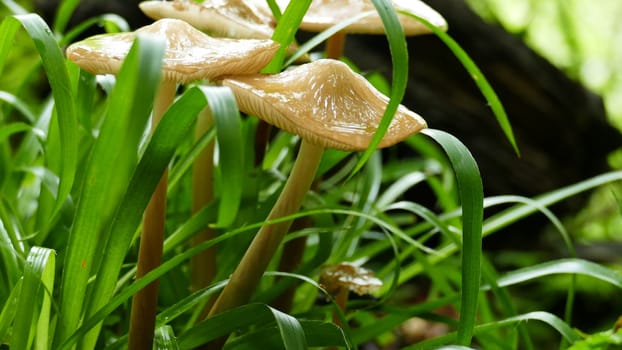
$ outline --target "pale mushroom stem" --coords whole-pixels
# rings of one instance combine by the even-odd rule
[[[199,154],[194,161],[192,177],[192,186],[193,190],[192,203],[192,212],[196,213],[213,200],[213,181],[214,165],[213,167],[215,142],[212,139]],[[191,278],[191,287],[192,291],[196,291],[209,285],[212,281],[216,273],[216,248],[212,247],[193,257],[190,262]],[[199,140],[213,125],[213,119],[210,108],[206,108],[200,113],[195,132],[195,138]],[[192,247],[214,238],[216,234],[215,230],[210,228],[206,228],[193,237],[192,242]],[[208,310],[211,306],[209,303],[205,306]]]
[[[262,226],[249,247],[238,266],[231,276],[229,281],[212,308],[208,316],[212,316],[227,310],[247,303],[258,285],[271,260],[278,248],[283,238],[288,231],[293,220]],[[270,221],[296,213],[300,208],[303,200],[311,186],[324,150],[322,146],[315,145],[303,139],[298,155],[291,173],[280,195],[266,220]]]
[[[166,208],[166,200],[168,172],[165,171],[149,202],[144,214],[143,223],[143,229],[141,233],[137,266],[136,279],[141,277],[161,264],[164,236]],[[158,293],[159,280],[155,280],[134,295],[132,300],[128,346],[129,350],[151,349],[154,335]],[[152,115],[152,133],[167,109],[173,102],[176,91],[176,81],[164,79],[157,94]]]
[[[339,60],[343,52],[344,44],[345,46],[346,35],[347,35],[345,31],[339,31],[327,39],[325,53],[326,58]]]

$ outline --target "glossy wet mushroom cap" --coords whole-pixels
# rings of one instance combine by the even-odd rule
[[[198,29],[209,33],[215,36],[256,39],[269,39],[272,35],[276,23],[269,9],[265,6],[246,0],[208,0],[201,2],[190,0],[176,0],[172,1],[143,1],[138,5],[146,15],[153,19],[172,18],[182,19]]]
[[[319,32],[324,30],[355,15],[368,12],[372,14],[344,28],[344,32],[355,34],[384,34],[384,27],[380,18],[371,0],[313,0],[300,26],[300,30],[315,32]],[[393,5],[396,10],[402,10],[410,12],[424,18],[436,26],[446,30],[448,24],[441,15],[429,6],[419,0],[393,0]],[[417,20],[409,16],[398,14],[398,17],[403,28],[405,35],[409,36],[422,34],[431,33],[427,27]],[[281,6],[286,5],[281,1]]]
[[[256,116],[286,131],[299,135],[310,142],[324,147],[348,151],[359,151],[367,148],[380,122],[388,103],[388,98],[377,90],[364,78],[350,69],[347,65],[337,60],[323,59],[296,67],[276,75],[257,75],[226,77],[221,84],[231,87],[236,97],[240,110],[248,114]],[[417,114],[400,105],[379,147],[388,147],[405,139],[426,127],[425,121]]]
[[[133,32],[97,35],[71,45],[67,48],[67,57],[87,71],[94,74],[113,74],[117,73],[134,40],[137,35],[153,35],[166,39],[166,48],[163,65],[165,79],[170,79],[183,83],[203,79],[213,80],[223,75],[238,74],[255,74],[271,60],[280,45],[272,40],[231,39],[213,38],[196,29],[184,21],[173,19],[163,19]]]

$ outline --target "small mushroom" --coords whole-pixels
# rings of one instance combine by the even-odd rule
[[[345,40],[346,33],[355,34],[385,34],[384,26],[371,0],[313,0],[300,26],[301,31],[320,32],[356,15],[368,13],[368,15],[349,25],[338,33],[329,38],[326,44],[326,57],[338,59],[341,55]],[[420,0],[392,0],[395,9],[409,12],[426,19],[436,26],[446,30],[448,24],[441,15]],[[417,20],[398,13],[398,17],[406,36],[411,36],[431,33],[427,27]]]
[[[296,213],[310,188],[323,152],[326,147],[350,151],[358,151],[366,149],[370,143],[388,103],[388,98],[377,91],[372,85],[342,62],[329,59],[323,59],[276,74],[228,77],[222,80],[222,84],[231,88],[236,96],[240,110],[250,115],[254,115],[286,131],[300,135],[302,142],[291,174],[267,219],[269,221]],[[290,226],[291,220],[262,226],[210,312],[211,316],[247,302]],[[427,125],[422,118],[401,105],[379,147],[388,147],[416,133]]]
[[[334,297],[337,304],[341,311],[345,311],[350,290],[359,295],[365,295],[372,294],[382,287],[382,281],[374,276],[373,272],[367,269],[355,265],[351,263],[344,262],[336,265],[330,266],[324,269],[321,274],[319,283],[323,286],[326,291]],[[335,313],[333,318],[334,322],[340,325],[340,320]]]
[[[342,21],[355,15],[369,12],[374,13],[376,10],[371,0],[313,0],[300,26],[301,30],[316,32],[322,31]],[[436,26],[443,29],[447,29],[447,23],[441,15],[423,2],[419,0],[391,0],[395,9],[412,13],[426,19]],[[356,34],[385,34],[382,20],[376,12],[374,15],[367,16],[360,20],[346,27],[344,30],[349,33]],[[406,36],[410,36],[431,33],[427,27],[417,20],[405,15],[398,14],[398,18]]]
[[[163,71],[163,78],[156,97],[152,119],[152,131],[174,99],[177,83],[185,83],[202,79],[213,80],[223,75],[232,74],[251,74],[256,73],[271,60],[279,45],[271,40],[253,40],[215,39],[205,34],[183,21],[174,19],[164,19],[129,33],[107,34],[97,35],[71,45],[67,50],[67,57],[84,69],[94,74],[116,74],[120,67],[137,35],[154,35],[164,39],[166,48],[162,67]],[[141,236],[136,276],[139,278],[161,264],[166,206],[167,173],[165,172],[152,197],[145,211],[143,229]],[[155,322],[158,288],[158,280],[136,293],[133,299],[130,326],[129,349],[146,349],[151,347]]]
[[[86,70],[94,74],[116,74],[129,50],[137,34],[149,34],[164,38],[166,42],[166,50],[163,64],[164,80],[170,80],[182,83],[186,83],[202,79],[213,80],[223,75],[238,74],[255,74],[271,60],[279,46],[276,42],[268,39],[260,40],[242,39],[214,38],[196,29],[184,21],[175,19],[162,19],[139,29],[134,32],[97,35],[71,45],[67,50],[67,57]]]
[[[198,29],[217,36],[236,38],[263,39],[270,39],[274,30],[275,20],[268,8],[264,6],[257,6],[250,1],[238,0],[211,0],[200,2],[190,0],[176,0],[172,1],[143,1],[138,5],[146,15],[153,19],[176,18],[184,20]]]

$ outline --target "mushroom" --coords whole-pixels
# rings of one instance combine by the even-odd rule
[[[275,20],[267,6],[257,6],[249,0],[211,0],[200,2],[189,0],[176,0],[172,1],[143,1],[138,5],[146,15],[154,19],[171,18],[181,19],[198,29],[218,37],[225,37],[241,39],[268,39],[273,35]],[[211,141],[195,159],[193,170],[193,201],[192,210],[194,214],[214,198],[210,179],[213,175],[213,159],[214,141]],[[191,289],[195,291],[209,285],[216,272],[216,247],[212,247],[192,257],[190,261],[191,281]],[[213,228],[207,228],[192,237],[192,246],[197,245],[214,237],[215,233]],[[197,138],[203,135],[212,124],[202,120],[210,118],[202,114],[199,120],[195,134]],[[266,142],[259,144],[258,149],[265,149],[269,130],[263,123],[258,129],[258,135]]]
[[[360,14],[369,13],[369,15],[349,25],[338,33],[329,38],[326,44],[326,57],[338,59],[341,55],[345,39],[346,33],[357,34],[385,34],[384,26],[371,0],[313,0],[299,28],[306,31],[319,32],[327,29],[349,18]],[[426,19],[439,28],[446,29],[448,24],[441,15],[420,0],[392,0],[395,9],[409,12]],[[431,33],[425,25],[409,16],[398,14],[399,21],[406,36],[410,36]]]
[[[359,295],[366,295],[374,293],[382,287],[382,281],[374,276],[373,272],[367,269],[355,265],[351,263],[344,262],[339,264],[327,267],[322,271],[319,282],[328,293],[334,297],[337,305],[341,311],[345,311],[350,290]],[[341,321],[335,312],[333,319],[334,323],[341,325]]]
[[[274,30],[275,21],[268,7],[259,6],[247,0],[218,0],[198,2],[191,0],[176,0],[172,1],[143,1],[138,5],[146,15],[153,19],[172,18],[182,19],[198,29],[216,36],[236,38],[263,39],[270,39]]]
[[[300,26],[301,30],[317,32],[324,30],[340,22],[357,14],[371,12],[377,12],[371,0],[313,0]],[[419,0],[392,0],[392,4],[396,10],[409,12],[426,19],[437,27],[446,29],[447,25],[446,21],[440,14],[423,2]],[[376,13],[375,15],[367,16],[360,20],[352,24],[348,25],[345,29],[348,33],[359,34],[385,34],[384,27],[380,16]],[[427,27],[417,20],[405,15],[397,14],[405,34],[407,36],[431,33]]]
[[[177,83],[186,83],[202,79],[213,80],[223,75],[232,74],[255,74],[271,60],[279,45],[271,40],[257,40],[215,39],[203,33],[181,20],[164,19],[129,33],[107,34],[97,35],[71,45],[67,50],[67,57],[89,72],[95,74],[113,74],[117,73],[135,38],[138,34],[153,35],[164,38],[166,47],[163,64],[163,78],[157,94],[152,117],[152,131],[175,98]],[[165,172],[146,209],[137,265],[137,279],[161,264],[166,205],[167,173]],[[157,280],[137,293],[133,298],[130,328],[129,349],[142,349],[151,348],[153,337],[157,300],[158,282]]]
[[[361,76],[355,73],[344,63],[330,59],[323,59],[272,75],[258,75],[227,77],[222,80],[222,85],[232,88],[241,111],[256,116],[286,131],[299,135],[302,139],[300,149],[292,171],[280,195],[266,220],[270,221],[296,213],[311,185],[324,149],[331,148],[348,151],[364,151],[370,143],[388,103],[388,98],[379,92]],[[227,285],[210,311],[209,316],[240,305],[248,301],[292,222],[286,221],[262,226],[231,277]],[[384,137],[380,143],[380,147],[387,147],[403,140],[427,126],[421,117],[400,105]]]

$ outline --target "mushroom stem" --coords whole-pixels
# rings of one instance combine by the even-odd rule
[[[165,223],[167,183],[168,172],[165,171],[149,202],[144,215],[138,256],[136,278],[141,277],[161,264]],[[128,349],[151,349],[153,341],[156,315],[159,280],[155,280],[134,295],[132,301]],[[152,133],[167,109],[173,102],[176,91],[176,85],[175,81],[163,79],[155,101],[152,119]]]
[[[343,52],[344,44],[345,46],[346,35],[347,35],[345,31],[339,31],[333,35],[328,39],[326,43],[325,54],[326,58],[339,60]]]
[[[347,302],[349,298],[349,288],[345,287],[340,287],[337,292],[334,296],[335,302],[340,310],[345,314]],[[341,319],[336,310],[333,313],[333,323],[341,327],[342,325]]]
[[[229,281],[212,308],[208,316],[212,316],[227,310],[244,304],[248,302],[281,242],[293,220],[286,221],[262,226],[249,247],[238,266],[231,276]],[[280,195],[266,220],[270,221],[296,213],[300,208],[303,200],[310,188],[323,153],[324,148],[303,139],[298,155],[291,173]]]
[[[207,204],[213,200],[213,173],[214,169],[213,164],[214,159],[213,155],[215,142],[211,140],[195,159],[193,167],[192,182],[193,193],[192,202],[192,209],[193,213],[197,212]],[[216,273],[216,249],[212,247],[193,257],[190,262],[191,274],[191,289],[195,291],[207,286],[213,279]],[[199,116],[195,132],[195,138],[199,139],[206,133],[213,124],[213,118],[209,109],[207,107]],[[193,237],[192,244],[194,246],[211,239],[215,237],[215,230],[206,228]]]

